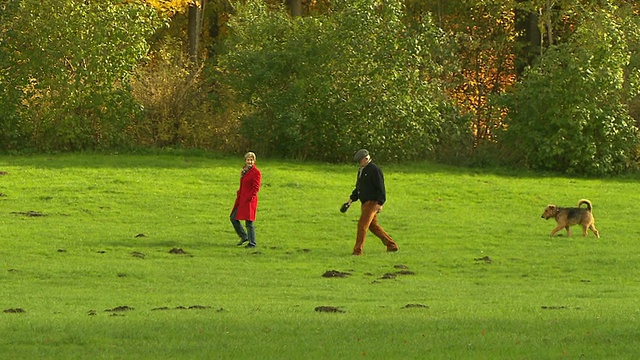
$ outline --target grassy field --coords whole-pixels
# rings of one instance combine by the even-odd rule
[[[430,164],[382,165],[389,197],[379,221],[401,247],[398,253],[386,253],[381,241],[369,234],[363,257],[351,256],[359,210],[357,206],[342,215],[338,209],[351,193],[357,166],[294,162],[257,158],[264,177],[256,225],[258,249],[236,248],[237,239],[228,218],[234,200],[242,157],[167,155],[77,155],[0,157],[0,312],[0,357],[8,359],[591,359],[638,359],[640,332],[640,228],[637,224],[640,185],[637,178],[585,179],[523,173],[462,169]],[[591,199],[601,239],[582,237],[577,227],[572,238],[547,236],[556,223],[540,219],[547,203],[573,207],[581,197]],[[349,274],[342,277],[322,277],[329,270]],[[337,312],[315,312],[322,305]]]

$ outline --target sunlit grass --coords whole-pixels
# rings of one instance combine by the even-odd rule
[[[12,359],[55,358],[187,358],[311,358],[442,359],[477,358],[635,358],[637,350],[640,284],[635,206],[640,188],[634,178],[600,180],[452,168],[430,164],[383,165],[389,197],[379,221],[400,246],[399,253],[388,254],[378,238],[368,235],[364,257],[351,257],[358,214],[357,206],[342,214],[337,210],[349,195],[356,177],[356,166],[293,162],[258,158],[263,177],[257,223],[258,249],[235,248],[237,240],[228,218],[235,195],[242,158],[169,155],[64,155],[0,158],[0,223],[0,281],[3,287],[0,310],[23,309],[25,313],[0,313],[0,353]],[[591,199],[601,239],[580,236],[547,238],[555,223],[540,218],[543,208],[550,202],[573,207],[580,198]],[[322,278],[329,269],[351,274],[343,278]],[[326,305],[345,312],[319,313],[314,308]],[[175,247],[187,254],[170,254]],[[126,306],[128,311],[105,311]]]

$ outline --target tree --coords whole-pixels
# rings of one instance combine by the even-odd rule
[[[11,1],[2,15],[4,33],[0,37],[0,69],[4,69],[2,99],[4,103],[0,109],[0,117],[3,122],[1,136],[9,141],[1,143],[5,149],[29,147],[46,150],[74,150],[104,148],[125,144],[127,128],[140,109],[128,92],[128,75],[138,61],[144,57],[148,49],[146,40],[161,23],[157,22],[152,9],[144,5],[126,4],[116,0],[93,2],[38,0]]]
[[[409,18],[418,20],[431,13],[438,25],[447,35],[449,41],[455,45],[450,53],[446,54],[445,63],[449,64],[444,79],[448,93],[455,99],[459,108],[472,119],[471,123],[476,147],[494,141],[495,133],[500,131],[502,124],[501,109],[490,102],[489,98],[503,92],[515,82],[514,55],[515,50],[514,5],[513,1],[437,1],[407,0]]]
[[[508,127],[502,139],[504,145],[516,160],[533,169],[548,170],[595,175],[618,173],[633,167],[636,162],[636,153],[639,142],[638,131],[624,101],[638,92],[637,87],[625,85],[630,81],[637,85],[639,68],[628,68],[638,39],[640,28],[619,15],[614,5],[604,9],[586,10],[582,12],[583,19],[572,36],[564,43],[552,46],[546,51],[535,65],[525,72],[523,80],[504,99],[509,112],[506,120]]]
[[[531,4],[531,0],[517,0],[515,8],[515,28],[517,35],[518,44],[515,65],[517,77],[521,77],[525,69],[533,64],[534,60],[540,55],[541,49],[541,35],[539,27],[539,17],[538,12],[526,5]]]
[[[219,69],[223,71],[221,79],[248,109],[241,120],[243,133],[260,152],[289,157],[336,161],[346,160],[354,148],[366,147],[375,152],[378,158],[401,160],[434,157],[441,144],[469,135],[468,126],[455,112],[439,81],[442,69],[437,56],[446,45],[441,34],[426,16],[422,23],[412,28],[406,26],[402,7],[396,4],[371,0],[344,1],[335,2],[331,16],[305,17],[293,20],[285,11],[271,11],[260,2],[250,0],[246,6],[238,7],[236,15],[231,20],[231,34],[226,51],[219,59]]]
[[[15,89],[11,89],[10,79],[11,69],[7,57],[3,48],[6,48],[6,39],[9,32],[14,31],[11,22],[10,24],[11,14],[18,12],[18,2],[8,0],[4,0],[0,2],[0,125],[0,148],[9,149],[16,148],[22,141],[22,137],[18,127],[19,121],[17,114],[17,107],[19,103],[19,93]]]

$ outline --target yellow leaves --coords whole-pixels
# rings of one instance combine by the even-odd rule
[[[169,16],[172,16],[177,13],[184,13],[188,9],[189,5],[195,2],[199,4],[199,0],[144,0],[142,1],[157,9],[162,13]]]
[[[24,96],[20,101],[21,105],[27,108],[31,107],[35,104],[50,96],[50,91],[48,87],[43,89],[39,88],[40,82],[34,77],[29,75],[28,83],[21,89]]]

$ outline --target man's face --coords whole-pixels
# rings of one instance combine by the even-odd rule
[[[246,166],[250,167],[254,165],[255,161],[255,160],[252,156],[248,156],[250,157],[245,158],[245,162]]]
[[[360,167],[364,167],[369,161],[369,156],[366,156],[359,161],[359,165]]]

